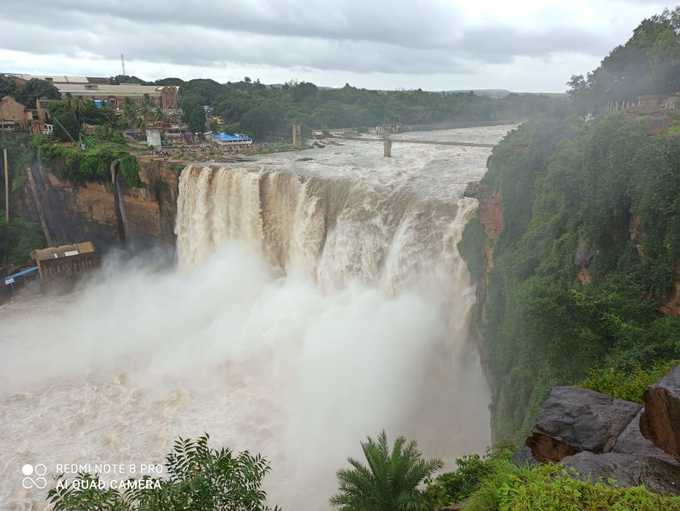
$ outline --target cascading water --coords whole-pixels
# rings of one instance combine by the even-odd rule
[[[359,441],[384,429],[416,439],[427,454],[446,458],[483,450],[489,444],[488,392],[474,347],[467,340],[467,320],[475,295],[456,245],[476,201],[461,197],[466,182],[482,175],[489,150],[396,144],[391,161],[380,158],[382,147],[353,143],[321,150],[264,157],[250,163],[190,165],[181,173],[177,223],[178,270],[156,269],[153,256],[122,264],[110,258],[103,271],[75,294],[60,298],[17,302],[0,311],[0,405],[0,508],[41,509],[46,491],[22,488],[21,465],[43,463],[52,474],[58,463],[159,463],[177,435],[194,436],[209,431],[213,444],[258,451],[270,459],[273,469],[267,483],[271,502],[290,509],[323,509],[336,487],[335,474],[347,456],[359,456]],[[468,136],[473,141],[498,140],[508,127],[455,130],[452,139]]]

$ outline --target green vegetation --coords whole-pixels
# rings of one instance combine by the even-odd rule
[[[7,149],[11,183],[11,192],[16,192],[22,189],[26,178],[26,172],[31,167],[34,151],[32,138],[29,134],[8,132],[6,133],[0,133],[0,149]],[[0,182],[0,190],[4,196],[4,177]],[[0,170],[3,164],[0,161]]]
[[[421,90],[409,91],[383,91],[360,89],[347,85],[338,89],[324,89],[307,82],[291,82],[278,87],[267,86],[249,79],[234,83],[220,84],[211,80],[200,79],[185,82],[180,89],[185,120],[194,131],[203,131],[205,127],[205,113],[202,106],[211,106],[215,115],[221,116],[224,123],[222,130],[250,133],[260,139],[272,139],[290,136],[290,124],[294,122],[316,129],[383,125],[387,122],[399,121],[403,124],[427,124],[443,122],[481,122],[524,119],[538,112],[555,113],[567,107],[565,99],[552,96],[512,94],[502,99],[487,97],[469,93],[426,92]]]
[[[478,455],[471,455],[456,459],[456,471],[439,474],[433,481],[429,481],[424,493],[424,509],[439,509],[465,500],[478,490],[482,482],[494,473],[496,461],[491,457],[483,458]]]
[[[492,413],[492,427],[499,440],[522,441],[551,386],[558,384],[577,384],[639,402],[646,385],[657,379],[680,354],[680,318],[662,314],[678,275],[680,252],[680,141],[670,133],[652,136],[645,119],[621,115],[603,115],[587,123],[582,117],[535,119],[509,134],[494,150],[482,185],[487,191],[500,193],[504,226],[499,240],[487,240],[478,220],[467,225],[460,248],[475,279],[486,282],[485,303],[478,309],[477,326],[485,341],[495,395]],[[569,83],[577,112],[601,112],[609,100],[633,99],[642,94],[676,92],[680,86],[680,8],[643,21],[626,44],[616,48],[588,78],[574,77]],[[493,268],[484,260],[489,249],[493,251]],[[485,277],[479,267],[490,270]]]
[[[142,480],[146,483],[121,490],[100,485],[99,477],[88,474],[79,474],[75,481],[60,485],[68,480],[63,475],[57,482],[57,486],[49,491],[48,500],[56,511],[205,511],[213,510],[248,511],[268,511],[265,492],[262,488],[263,479],[271,469],[268,462],[259,455],[252,455],[247,451],[236,454],[225,448],[218,450],[208,447],[208,434],[194,440],[179,438],[175,443],[173,452],[168,455],[165,466],[167,477],[160,479],[146,476]]]
[[[84,183],[90,181],[107,182],[111,180],[110,167],[111,163],[117,159],[121,159],[121,171],[127,186],[140,186],[141,182],[138,173],[139,167],[136,158],[130,153],[124,145],[105,142],[94,141],[86,144],[86,148],[82,150],[78,147],[69,145],[44,143],[40,144],[42,157],[47,161],[55,172],[62,178],[75,183]]]
[[[633,364],[627,368],[608,366],[601,368],[593,368],[586,379],[582,383],[583,387],[613,396],[620,399],[642,403],[643,395],[647,387],[658,381],[675,366],[680,364],[680,360],[658,361],[651,368],[645,368]]]
[[[17,214],[16,209],[12,215],[10,224],[6,225],[4,200],[5,194],[4,176],[0,181],[0,266],[12,266],[24,264],[30,259],[29,254],[34,249],[44,247],[43,235],[39,225]],[[10,192],[13,197],[22,190],[31,164],[34,151],[31,138],[28,134],[12,133],[1,133],[0,138],[0,148],[6,148],[8,153],[8,160],[10,171]],[[0,163],[0,174],[1,176],[2,163]],[[0,152],[0,161],[2,156]]]
[[[21,265],[30,261],[30,254],[32,250],[44,247],[45,243],[42,231],[38,224],[20,216],[13,216],[9,225],[5,221],[4,208],[0,216],[0,267],[5,265],[12,266]]]
[[[368,466],[352,458],[347,459],[352,468],[338,471],[339,492],[331,498],[331,503],[344,511],[409,511],[419,509],[423,501],[423,492],[417,487],[443,465],[437,459],[429,460],[424,459],[415,442],[407,442],[404,437],[398,437],[391,449],[388,443],[384,430],[375,441],[370,437],[361,444]]]
[[[462,505],[463,511],[562,511],[567,510],[680,511],[680,497],[668,497],[652,493],[642,486],[627,488],[616,487],[614,481],[585,482],[577,479],[565,467],[558,465],[517,466],[511,462],[512,449],[500,448],[482,457],[474,455],[458,459],[454,471],[441,474],[432,480],[431,475],[443,465],[437,460],[424,460],[414,442],[408,442],[400,436],[390,449],[384,431],[375,441],[369,437],[362,445],[368,466],[350,459],[351,468],[338,471],[339,491],[330,501],[343,510],[360,511],[436,511],[455,503]],[[47,498],[56,511],[268,511],[265,492],[262,488],[263,478],[271,471],[268,462],[259,455],[253,455],[246,451],[236,454],[225,448],[217,450],[209,447],[207,434],[194,440],[178,438],[166,460],[163,478],[145,476],[135,484],[129,479],[120,489],[105,484],[95,475],[81,473],[70,479],[63,475],[58,477]]]
[[[504,223],[502,235],[493,246],[495,267],[489,276],[486,303],[479,324],[489,352],[489,363],[496,395],[492,426],[499,439],[520,440],[532,424],[536,411],[554,384],[575,384],[590,375],[587,386],[605,388],[613,374],[633,374],[637,367],[650,368],[680,357],[680,318],[663,316],[657,311],[673,285],[674,263],[680,255],[680,175],[676,172],[680,161],[680,141],[648,134],[644,124],[611,115],[587,124],[580,121],[540,121],[529,123],[512,133],[494,151],[484,183],[490,190],[501,192]],[[482,251],[485,240],[479,240],[472,227],[464,231],[465,252]],[[632,387],[620,394],[639,396],[639,388],[631,382]],[[582,284],[576,276],[585,270],[591,283]]]
[[[0,98],[8,95],[14,97],[16,101],[29,108],[36,108],[36,98],[58,99],[60,96],[58,90],[50,83],[44,80],[36,79],[31,79],[21,86],[17,85],[17,80],[6,76],[0,75]]]
[[[514,511],[537,510],[545,511],[586,510],[653,511],[680,510],[680,497],[665,497],[650,492],[642,486],[624,489],[616,487],[609,481],[590,483],[575,479],[569,471],[562,466],[550,464],[518,467],[510,461],[511,450],[501,449],[484,457],[472,456],[457,460],[456,471],[440,475],[426,487],[425,494],[426,505],[420,509],[439,509],[453,503],[463,503],[463,511]]]
[[[496,459],[489,462],[493,469],[490,475],[481,480],[478,490],[470,496],[464,507],[464,511],[522,511],[527,510],[556,511],[575,510],[660,511],[680,510],[680,497],[667,497],[652,493],[642,486],[630,488],[618,488],[607,482],[589,483],[576,479],[562,466],[549,464],[532,467],[517,467],[506,459]]]
[[[671,11],[666,10],[661,14],[645,20],[636,28],[630,40],[612,50],[597,69],[586,76],[573,76],[568,84],[573,95],[582,111],[602,111],[609,101],[631,100],[640,95],[661,94],[672,94],[680,90],[680,6]]]

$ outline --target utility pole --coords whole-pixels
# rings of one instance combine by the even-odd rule
[[[6,222],[8,226],[10,222],[10,204],[9,199],[10,195],[9,191],[9,175],[8,160],[7,151],[6,147],[3,151],[4,170],[5,190],[5,200]]]

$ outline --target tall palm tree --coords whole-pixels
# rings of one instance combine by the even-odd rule
[[[390,450],[386,434],[383,430],[375,441],[369,436],[366,442],[360,443],[367,462],[367,466],[352,458],[347,458],[351,468],[338,470],[339,492],[330,499],[331,504],[338,507],[343,511],[412,511],[417,509],[422,495],[417,486],[444,465],[439,459],[426,460],[418,449],[415,441],[407,442],[404,437],[399,436]]]

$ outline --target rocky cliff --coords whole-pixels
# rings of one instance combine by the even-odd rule
[[[568,120],[546,120],[529,123],[510,133],[494,150],[482,182],[469,186],[466,194],[479,200],[478,214],[468,224],[459,247],[477,284],[477,303],[474,323],[493,394],[492,425],[495,440],[518,440],[530,430],[541,404],[555,385],[571,385],[592,377],[596,378],[650,370],[680,357],[677,339],[680,334],[680,230],[680,202],[676,201],[680,186],[676,160],[680,155],[680,140],[650,135],[645,128],[615,115],[582,125]]]
[[[48,243],[53,244],[93,241],[100,250],[106,250],[120,243],[114,189],[110,183],[91,182],[83,184],[75,184],[61,179],[47,167],[35,163],[31,169],[18,202],[21,212],[26,216],[40,223]],[[174,227],[178,189],[178,172],[183,167],[182,163],[150,157],[139,158],[139,175],[142,187],[121,186],[122,203],[125,213],[125,228],[128,244],[134,248],[141,248],[161,243],[173,248],[175,240]]]

